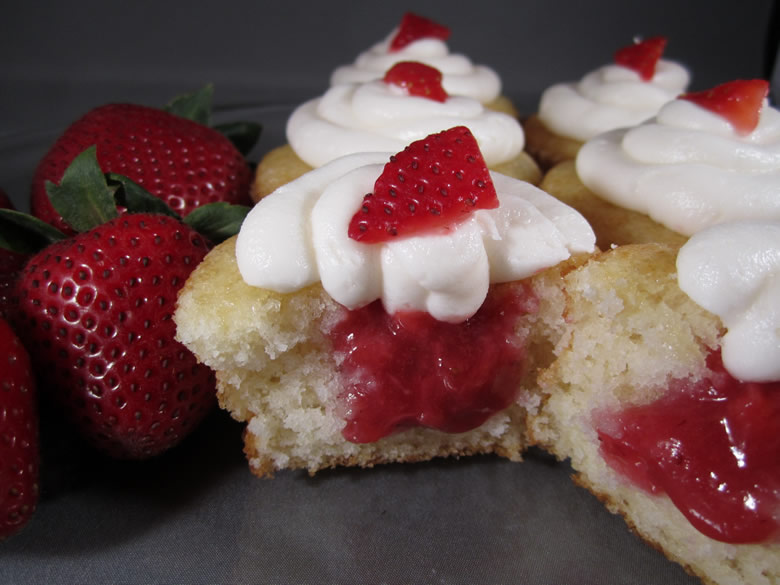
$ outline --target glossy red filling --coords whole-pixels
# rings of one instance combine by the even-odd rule
[[[712,376],[696,383],[677,379],[664,397],[647,405],[632,407],[599,419],[598,429],[602,454],[610,465],[642,489],[655,494],[665,493],[699,531],[716,540],[732,543],[757,543],[780,540],[780,431],[780,383],[743,383],[730,376],[723,367],[719,353],[712,353],[708,361]]]
[[[538,302],[529,289],[517,284],[493,286],[479,311],[467,321],[455,324],[438,321],[425,312],[405,312],[388,315],[379,301],[357,310],[349,311],[328,332],[335,351],[344,357],[339,369],[344,389],[341,397],[346,425],[342,435],[349,441],[360,443],[373,442],[398,430],[414,426],[428,427],[451,433],[465,432],[479,426],[494,414],[505,409],[515,400],[524,370],[524,345],[522,336],[515,330],[519,316],[538,311]]]

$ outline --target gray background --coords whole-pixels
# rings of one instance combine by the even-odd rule
[[[153,104],[164,103],[169,97],[211,81],[216,84],[219,104],[294,102],[318,94],[326,85],[330,71],[388,34],[408,6],[394,2],[313,1],[281,2],[237,0],[174,2],[164,0],[55,2],[31,0],[5,3],[0,28],[0,132],[35,130],[65,124],[89,108],[107,101],[137,101]],[[534,109],[541,91],[553,82],[578,78],[588,70],[609,61],[614,50],[635,36],[667,35],[667,56],[685,63],[692,70],[694,90],[737,78],[768,77],[767,47],[772,2],[768,0],[707,0],[634,2],[617,0],[523,2],[515,0],[435,1],[419,0],[411,8],[452,28],[450,47],[496,69],[504,78],[505,90],[526,113]],[[774,54],[777,42],[773,40],[768,51]]]
[[[490,457],[321,473],[314,480],[301,473],[285,473],[268,482],[251,477],[241,452],[240,427],[218,411],[187,442],[162,458],[143,464],[112,463],[86,451],[51,417],[44,426],[43,490],[39,510],[23,532],[0,546],[0,583],[309,583],[584,584],[691,585],[697,581],[629,533],[624,523],[569,480],[571,469],[534,450],[521,466]],[[395,3],[351,2],[103,2],[84,0],[78,3],[7,2],[0,23],[0,182],[23,208],[34,164],[63,127],[90,108],[108,101],[131,101],[156,105],[211,80],[216,86],[216,102],[224,117],[254,117],[266,126],[254,157],[284,140],[284,122],[293,104],[322,92],[331,70],[387,35],[406,8]],[[613,51],[636,35],[667,35],[667,55],[690,67],[695,90],[733,79],[767,76],[777,50],[773,2],[765,1],[542,2],[453,1],[415,3],[412,9],[451,26],[450,47],[500,71],[507,93],[525,114],[534,111],[540,92],[551,83],[575,78],[610,59]]]

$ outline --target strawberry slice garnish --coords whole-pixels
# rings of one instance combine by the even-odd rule
[[[376,243],[436,230],[466,219],[477,209],[495,208],[499,204],[495,188],[476,140],[468,128],[458,126],[412,143],[399,153],[391,157],[374,185],[374,191],[365,196],[361,207],[351,220],[348,233],[351,238],[364,243]]]
[[[614,56],[614,60],[616,64],[624,66],[637,72],[642,80],[649,81],[654,77],[656,65],[662,54],[667,43],[667,38],[658,36],[641,41],[637,41],[631,45],[622,48],[615,52]]]
[[[442,75],[439,70],[423,63],[412,61],[404,61],[396,64],[387,71],[384,78],[385,82],[406,89],[409,95],[418,96],[441,102],[446,101],[448,95],[442,86]]]
[[[725,118],[735,129],[740,135],[746,135],[752,132],[757,127],[762,106],[769,93],[769,83],[762,79],[754,79],[750,80],[737,80],[725,83],[704,91],[686,93],[680,96],[680,99],[688,100]]]
[[[447,40],[451,32],[449,28],[419,15],[407,11],[403,16],[398,31],[391,41],[389,49],[392,52],[397,51],[417,40],[424,38],[436,38],[442,40]]]

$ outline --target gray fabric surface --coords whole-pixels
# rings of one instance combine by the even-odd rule
[[[62,453],[48,467],[41,506],[30,526],[0,547],[0,583],[205,584],[209,583],[342,584],[426,584],[586,583],[687,585],[697,582],[628,532],[625,524],[569,480],[569,468],[533,451],[521,465],[488,456],[411,465],[394,465],[368,470],[340,470],[321,473],[314,478],[302,473],[284,473],[269,481],[251,477],[241,454],[239,427],[219,412],[184,445],[159,460],[139,465],[111,462],[82,454]]]

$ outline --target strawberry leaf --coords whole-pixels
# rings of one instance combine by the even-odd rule
[[[172,114],[188,119],[206,126],[210,126],[211,122],[211,113],[214,88],[212,84],[208,84],[202,88],[193,92],[179,96],[170,101],[163,109]]]
[[[114,173],[105,174],[109,185],[116,185],[118,188],[115,193],[116,204],[126,208],[129,213],[160,213],[177,219],[181,219],[179,215],[170,208],[164,200],[154,196],[141,186],[130,179],[122,175]]]
[[[170,113],[193,121],[206,126],[211,126],[211,117],[214,89],[213,84],[209,84],[193,92],[179,96],[170,101],[163,109]],[[257,142],[263,127],[256,122],[240,121],[216,125],[212,127],[226,136],[243,155],[248,154]]]
[[[185,224],[194,229],[215,244],[219,243],[232,236],[237,234],[243,221],[250,209],[248,206],[229,204],[225,202],[217,202],[198,207],[188,214],[183,220]]]
[[[257,142],[262,131],[262,125],[258,123],[246,121],[241,121],[215,125],[214,129],[226,136],[241,153],[246,156],[250,152]]]
[[[0,248],[24,254],[35,253],[52,243],[66,238],[65,234],[51,225],[28,214],[10,209],[0,209]]]
[[[79,232],[87,231],[118,216],[114,197],[115,187],[109,186],[97,159],[96,146],[91,146],[75,157],[64,173],[59,185],[46,181],[46,191],[54,208],[71,227]]]

